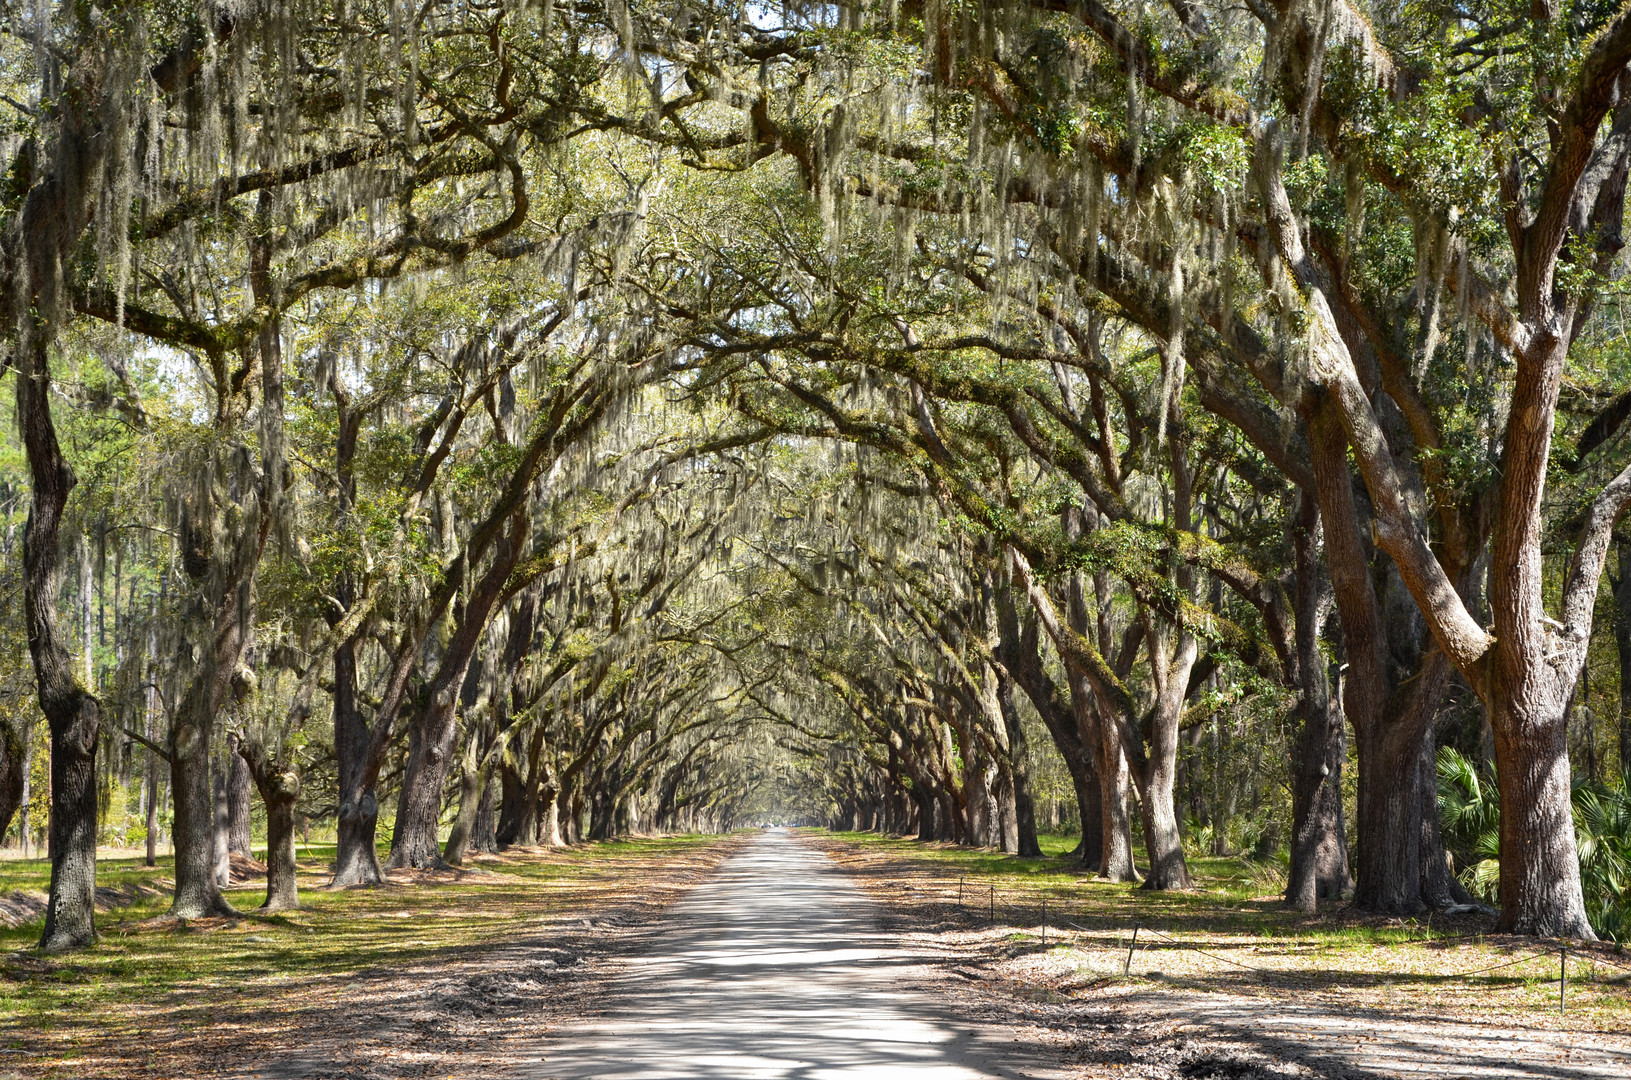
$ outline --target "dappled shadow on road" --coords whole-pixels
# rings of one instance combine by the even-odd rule
[[[916,967],[939,957],[905,947],[877,926],[874,907],[825,859],[778,833],[768,833],[677,906],[655,936],[653,951],[628,961],[605,986],[617,1005],[596,1021],[560,1033],[540,1048],[545,1058],[519,1074],[536,1080],[686,1080],[690,1078],[934,1078],[942,1080],[1046,1075],[1044,1062],[1022,1058],[1005,1035],[960,1023],[905,987]]]

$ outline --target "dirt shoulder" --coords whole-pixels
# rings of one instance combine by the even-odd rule
[[[480,860],[466,871],[399,878],[384,888],[321,894],[321,865],[303,868],[304,910],[280,917],[203,920],[184,926],[138,914],[104,927],[98,947],[58,960],[19,950],[0,959],[0,997],[15,996],[0,1033],[0,1080],[10,1076],[95,1080],[137,1077],[289,1077],[360,1080],[483,1075],[489,1062],[514,1060],[512,1050],[558,1022],[594,1011],[600,975],[613,958],[639,946],[640,936],[671,903],[710,873],[740,842],[728,838],[591,845],[569,851],[514,851]],[[245,908],[256,898],[248,889],[232,899]]]
[[[1190,897],[1189,918],[1158,932],[1145,927],[1129,961],[1131,920],[1113,903],[1094,908],[1094,890],[1072,876],[1020,871],[1023,877],[957,872],[960,863],[914,843],[851,842],[817,833],[804,838],[843,866],[879,904],[886,929],[943,958],[926,985],[972,1021],[1009,1025],[1020,1040],[1047,1043],[1090,1075],[1162,1078],[1326,1077],[1359,1080],[1428,1075],[1436,1077],[1621,1078],[1631,1074],[1631,982],[1614,981],[1621,956],[1610,949],[1588,950],[1571,962],[1569,1013],[1557,1015],[1557,951],[1510,963],[1534,952],[1534,943],[1475,936],[1444,941],[1377,941],[1351,912],[1335,912],[1320,922],[1282,920],[1253,927],[1220,916],[1210,921]],[[1511,966],[1469,979],[1455,974],[1495,964]],[[1050,903],[1048,944],[1041,936],[1043,899]]]

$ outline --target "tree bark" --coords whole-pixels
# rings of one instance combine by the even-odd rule
[[[1286,902],[1304,912],[1314,912],[1319,900],[1339,900],[1351,886],[1346,845],[1341,779],[1346,750],[1342,718],[1328,698],[1302,711],[1293,792],[1293,827]]]
[[[1619,764],[1622,777],[1631,783],[1631,541],[1621,540],[1616,546],[1618,576],[1612,581],[1615,604],[1614,633],[1617,646],[1620,676],[1619,743]]]
[[[33,482],[32,503],[24,534],[24,608],[41,709],[47,719],[51,741],[49,846],[52,862],[50,891],[41,947],[52,952],[88,945],[96,939],[94,923],[95,852],[97,812],[96,754],[102,722],[101,703],[78,682],[57,625],[59,535],[63,510],[76,479],[60,450],[50,412],[47,351],[44,341],[38,341],[18,354],[17,416]]]
[[[211,748],[215,716],[210,699],[216,695],[210,686],[217,678],[225,685],[224,677],[205,675],[194,678],[170,728],[170,791],[176,802],[176,818],[170,834],[175,838],[176,890],[169,913],[179,919],[236,914],[220,894],[219,865],[215,845],[215,794],[209,779],[214,772]]]
[[[1159,671],[1149,750],[1139,789],[1149,868],[1142,888],[1153,890],[1192,888],[1175,811],[1176,758],[1179,729],[1191,670],[1198,655],[1198,642],[1185,628],[1177,631],[1178,642],[1169,657],[1165,645],[1169,631],[1151,627],[1145,631],[1153,668]]]
[[[378,860],[376,837],[378,805],[369,761],[374,734],[360,712],[358,697],[357,645],[362,632],[338,643],[333,658],[333,718],[338,777],[337,841],[335,867],[328,889],[380,885],[385,879]],[[354,513],[356,495],[354,461],[364,412],[337,381],[331,379],[331,391],[336,399],[338,427],[335,446],[337,513],[342,522]],[[343,571],[336,576],[335,593],[341,608],[327,616],[336,627],[358,601],[356,584],[351,573]]]
[[[147,790],[145,825],[146,829],[145,866],[156,866],[159,820],[159,809],[163,797],[160,792],[161,756],[150,747],[146,750],[145,786]],[[144,733],[150,741],[158,738],[158,715],[159,697],[156,687],[149,686],[145,693]],[[148,657],[150,664],[157,661],[157,604],[150,618],[148,636]]]
[[[0,838],[4,837],[16,812],[24,797],[29,761],[26,730],[21,714],[9,714],[0,720]]]
[[[1103,864],[1104,839],[1103,804],[1099,778],[1092,754],[1088,752],[1084,760],[1091,767],[1083,770],[1081,775],[1072,774],[1073,791],[1077,806],[1080,841],[1073,855],[1083,866],[1097,871]]]
[[[1500,885],[1501,915],[1498,925],[1505,932],[1555,938],[1596,939],[1586,917],[1571,809],[1571,781],[1565,724],[1566,697],[1561,693],[1529,699],[1497,691],[1492,715],[1501,806],[1500,837],[1501,867]]]
[[[476,820],[483,790],[481,763],[476,753],[481,733],[473,731],[470,736],[473,745],[460,763],[458,811],[446,842],[442,858],[449,865],[460,867],[468,856],[475,830]]]
[[[1131,821],[1128,805],[1131,785],[1130,770],[1118,736],[1112,725],[1099,716],[1095,693],[1087,677],[1073,673],[1071,677],[1073,705],[1084,735],[1094,739],[1100,803],[1098,816],[1101,830],[1098,876],[1114,882],[1137,882],[1138,876],[1133,859]]]
[[[231,885],[230,834],[231,829],[230,788],[232,767],[230,758],[216,764],[212,771],[213,808],[212,853],[215,877],[217,886],[223,888]]]
[[[33,844],[33,826],[29,809],[32,796],[32,783],[33,747],[31,739],[25,747],[22,769],[23,782],[20,800],[21,804],[18,829],[21,852],[25,858],[29,856],[30,849]]]
[[[563,837],[560,808],[560,789],[552,783],[546,783],[541,786],[539,799],[536,804],[538,811],[535,817],[538,835],[534,838],[550,848],[561,848],[567,846],[567,840]]]
[[[360,711],[357,696],[357,643],[355,638],[340,643],[333,658],[334,684],[333,704],[336,753],[339,777],[336,862],[329,888],[380,885],[384,880],[375,842],[379,809],[372,781],[367,769],[372,734]],[[346,587],[340,597],[349,606],[354,598]]]
[[[269,912],[298,909],[299,905],[295,843],[296,806],[302,789],[302,779],[298,769],[269,759],[260,743],[250,740],[241,745],[239,755],[262,798],[267,814],[267,894],[261,910]]]
[[[1343,685],[1344,712],[1353,725],[1357,758],[1356,863],[1355,905],[1360,909],[1398,915],[1416,914],[1422,910],[1422,816],[1431,793],[1423,793],[1417,761],[1447,684],[1448,658],[1430,643],[1418,646],[1422,631],[1413,626],[1396,629],[1414,640],[1392,643],[1405,654],[1426,649],[1416,660],[1414,677],[1395,687],[1389,636],[1367,557],[1347,457],[1346,437],[1337,419],[1335,402],[1323,390],[1309,394],[1306,415],[1329,572],[1340,620],[1348,673]]]
[[[498,849],[496,834],[496,794],[497,786],[494,782],[497,768],[490,767],[483,771],[481,790],[473,831],[471,846],[474,851],[490,854],[496,853]]]
[[[916,839],[920,842],[928,842],[934,840],[936,835],[935,822],[935,813],[936,801],[932,795],[921,789],[919,785],[914,784],[910,794],[918,809],[918,826]]]
[[[407,763],[398,799],[389,856],[385,865],[386,869],[443,867],[438,834],[443,783],[452,759],[452,744],[456,731],[456,697],[453,687],[438,679],[414,724]]]
[[[523,771],[526,766],[524,760],[519,766],[507,758],[500,761],[498,766],[499,796],[496,835],[497,842],[501,848],[521,843],[520,839],[529,785],[528,778]]]
[[[1041,857],[1043,853],[1038,838],[1027,741],[1018,711],[1013,700],[1014,681],[1003,674],[999,674],[998,699],[1007,730],[1011,767],[1015,821],[1015,851],[1022,858]]]
[[[1343,814],[1342,773],[1345,756],[1344,722],[1329,691],[1325,661],[1319,649],[1321,615],[1320,611],[1319,522],[1315,497],[1305,492],[1299,498],[1298,520],[1291,530],[1295,569],[1293,597],[1300,727],[1293,781],[1293,824],[1286,901],[1303,912],[1314,912],[1319,899],[1339,899],[1350,885]]]
[[[209,675],[194,679],[173,720],[170,741],[171,790],[174,801],[173,839],[176,887],[170,913],[179,920],[234,913],[221,896],[215,842],[216,807],[212,785],[212,730],[214,722]]]
[[[227,851],[253,859],[251,828],[251,801],[253,785],[248,764],[238,752],[238,737],[233,735],[229,737],[230,752],[229,756],[230,768],[226,792],[227,796],[228,822]]]
[[[1502,931],[1551,937],[1596,938],[1586,918],[1572,818],[1567,740],[1567,708],[1580,663],[1555,665],[1543,623],[1542,508],[1546,472],[1561,377],[1569,342],[1548,310],[1528,347],[1517,352],[1517,373],[1502,455],[1501,500],[1493,529],[1490,599],[1495,631],[1487,703],[1494,734],[1501,805],[1500,926]],[[1574,597],[1576,562],[1565,590],[1565,610]],[[1589,601],[1584,632],[1589,640]]]
[[[300,787],[298,774],[290,771],[281,775],[277,784],[262,791],[267,817],[267,894],[261,910],[271,912],[297,909],[299,905],[295,840],[296,805]],[[285,779],[293,779],[292,789],[281,782]]]
[[[1425,806],[1421,818],[1421,894],[1426,905],[1436,911],[1456,905],[1472,903],[1475,899],[1455,878],[1443,842],[1437,796],[1437,737],[1431,732],[1423,741],[1418,759],[1418,783],[1424,795]]]
[[[996,591],[1000,647],[999,658],[1011,680],[1025,692],[1043,721],[1070,777],[1077,803],[1082,842],[1073,854],[1087,867],[1097,870],[1103,861],[1102,810],[1093,740],[1084,738],[1071,704],[1064,700],[1055,684],[1042,667],[1038,650],[1040,635],[1034,616],[1021,631],[1011,589],[1003,588]]]
[[[1131,882],[1139,880],[1132,853],[1131,822],[1127,805],[1132,778],[1116,727],[1100,714],[1101,706],[1096,691],[1086,674],[1067,665],[1071,689],[1071,699],[1081,739],[1094,753],[1100,800],[1099,820],[1101,828],[1099,876],[1112,881]],[[1072,631],[1086,638],[1090,623],[1081,576],[1073,575],[1068,587],[1067,614]],[[1110,649],[1112,636],[1109,620],[1110,589],[1108,576],[1101,572],[1094,580],[1096,602],[1100,612],[1095,628],[1101,651]],[[1067,518],[1067,528],[1078,532],[1080,514]]]

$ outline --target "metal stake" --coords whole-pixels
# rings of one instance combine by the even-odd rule
[[[1047,916],[1047,900],[1045,896],[1042,901],[1042,944],[1045,949],[1047,942],[1048,919]]]
[[[994,914],[994,885],[990,886],[989,909],[989,920],[993,925],[995,921]]]
[[[1564,1014],[1566,1003],[1567,975],[1566,962],[1566,945],[1560,945],[1560,992],[1559,1007],[1560,1015]]]
[[[1124,976],[1130,973],[1130,964],[1137,941],[1139,927],[1135,924],[1132,940],[1130,944],[1124,968]]]

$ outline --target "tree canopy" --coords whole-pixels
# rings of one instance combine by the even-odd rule
[[[966,4],[728,4],[709,1],[128,3],[6,7],[0,36],[5,362],[18,402],[0,460],[6,544],[0,826],[49,824],[54,876],[44,946],[90,943],[97,833],[134,806],[176,846],[175,916],[222,912],[217,802],[252,783],[265,807],[270,907],[293,905],[297,822],[333,823],[337,885],[378,883],[385,869],[462,862],[474,850],[781,818],[842,823],[1037,854],[1037,830],[1073,821],[1086,867],[1154,889],[1186,889],[1197,843],[1286,851],[1286,900],[1307,910],[1334,898],[1395,915],[1489,900],[1510,932],[1587,938],[1625,932],[1631,898],[1576,833],[1631,770],[1631,543],[1619,520],[1631,497],[1621,251],[1631,150],[1631,10],[1613,5],[1029,0]]]

